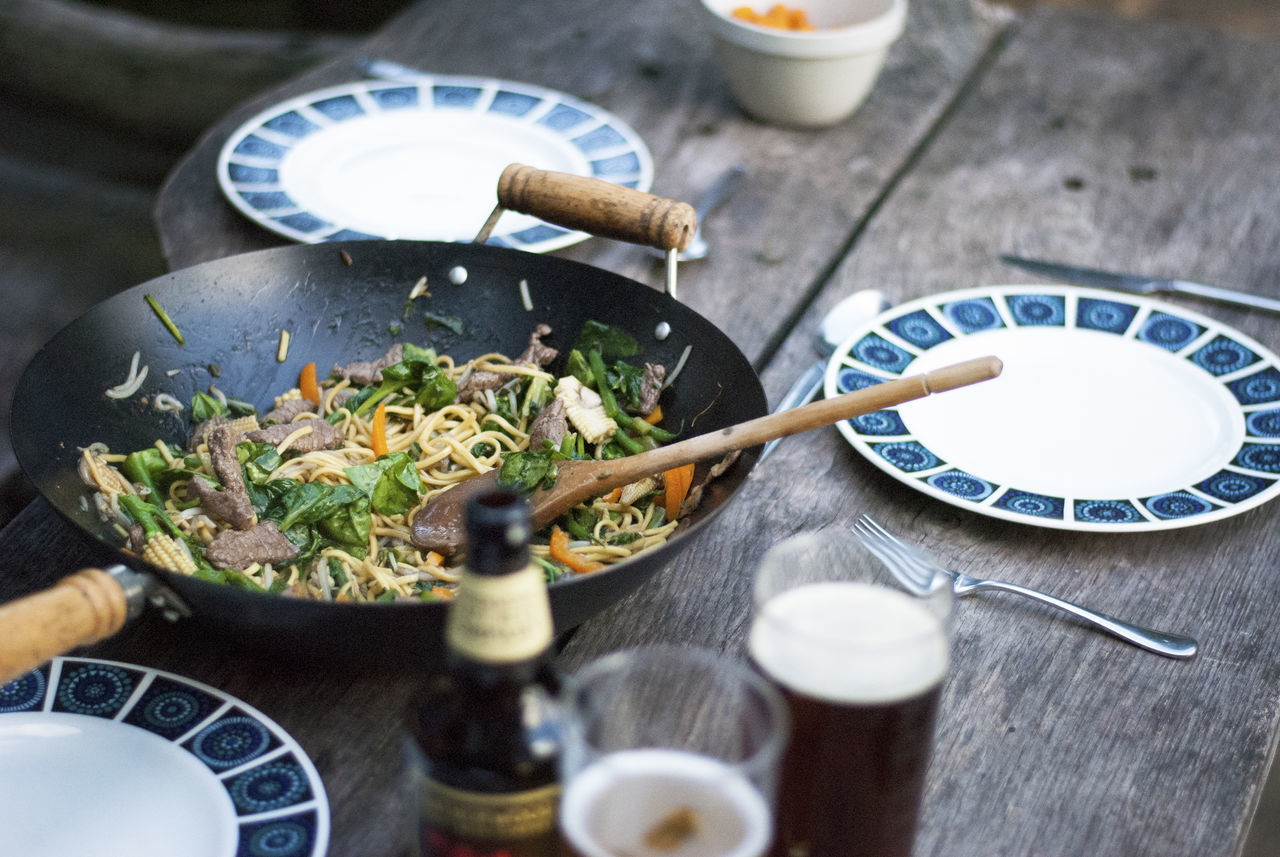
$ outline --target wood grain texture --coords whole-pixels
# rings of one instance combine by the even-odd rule
[[[743,162],[748,171],[731,198],[710,219],[705,234],[712,245],[712,258],[680,266],[680,299],[729,333],[749,357],[755,359],[823,271],[839,259],[852,227],[919,139],[927,133],[1003,21],[976,17],[971,3],[954,0],[913,5],[906,34],[894,45],[875,91],[850,121],[824,132],[805,132],[769,127],[749,120],[733,103],[714,63],[710,31],[700,25],[696,0],[591,3],[557,0],[535,4],[503,4],[500,15],[487,3],[448,0],[415,5],[350,54],[258,96],[215,124],[167,179],[156,201],[156,223],[171,268],[284,242],[234,211],[212,181],[221,144],[245,120],[287,97],[362,77],[353,59],[358,55],[385,58],[436,73],[479,75],[539,84],[591,101],[624,119],[647,142],[655,161],[654,195],[685,201],[694,200],[730,163]],[[663,266],[640,248],[598,238],[558,253],[661,287]],[[742,283],[760,291],[759,299],[742,301]]]
[[[822,313],[851,290],[875,285],[896,301],[955,288],[1026,280],[995,260],[1001,251],[1191,278],[1280,296],[1280,197],[1273,176],[1280,122],[1280,45],[1176,25],[1144,25],[1049,9],[1036,9],[1014,27],[963,0],[912,4],[912,18],[869,102],[850,121],[826,132],[795,132],[758,125],[738,113],[711,64],[708,37],[692,25],[693,2],[612,4],[512,4],[496,16],[487,4],[445,0],[414,6],[363,46],[372,54],[442,72],[502,76],[558,88],[603,105],[636,127],[655,152],[659,196],[693,198],[730,162],[745,161],[748,177],[707,226],[713,256],[681,268],[681,295],[757,359],[772,399],[815,358],[808,343]],[[1269,763],[1280,714],[1280,642],[1274,632],[1275,504],[1211,525],[1159,533],[1112,535],[1069,533],[992,520],[909,491],[856,455],[832,430],[785,441],[756,471],[707,536],[640,591],[577,631],[560,659],[568,669],[607,651],[647,642],[684,642],[740,654],[750,616],[751,573],[767,545],[800,530],[849,525],[862,511],[961,570],[1021,582],[1141,624],[1197,636],[1203,653],[1187,663],[1152,656],[1015,595],[983,595],[957,605],[955,666],[948,680],[917,855],[1237,855]],[[230,654],[220,629],[145,618],[90,652],[172,670],[233,692],[282,723],[315,759],[331,795],[335,854],[396,854],[404,805],[398,722],[417,678],[343,676]],[[157,220],[171,263],[178,266],[277,242],[223,204],[212,180],[214,158],[226,134],[251,114],[289,95],[356,76],[349,55],[240,107],[214,128],[171,177],[157,204]],[[69,570],[103,560],[39,501],[0,534],[0,601],[34,589]],[[657,284],[661,271],[638,248],[592,240],[562,253]],[[1275,318],[1186,301],[1277,349]]]
[[[860,459],[830,432],[784,442],[717,524],[716,538],[577,636],[569,652],[587,654],[640,641],[683,640],[739,651],[748,615],[748,580],[762,547],[796,530],[849,524],[864,511],[960,570],[1030,585],[1149,626],[1190,633],[1202,642],[1202,654],[1188,663],[1156,658],[1013,595],[984,595],[958,604],[955,667],[946,687],[918,854],[1133,855],[1235,855],[1241,848],[1276,739],[1280,660],[1275,628],[1275,504],[1211,525],[1153,534],[1103,535],[1057,532],[997,521],[914,494]],[[875,286],[898,301],[965,286],[1026,281],[995,261],[1002,250],[1124,270],[1172,273],[1280,295],[1280,207],[1271,180],[1280,95],[1271,69],[1280,59],[1280,46],[1172,25],[1124,25],[1085,14],[1042,9],[1029,15],[854,242],[848,255],[763,376],[774,399],[813,357],[808,343],[822,313],[853,289]],[[1280,342],[1274,317],[1188,301],[1182,304],[1236,326],[1274,349]]]

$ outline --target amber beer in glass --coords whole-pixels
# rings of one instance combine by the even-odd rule
[[[786,728],[786,707],[780,695],[745,664],[701,649],[658,646],[636,649],[603,657],[566,682],[562,774],[564,786],[559,823],[567,854],[590,857],[765,857],[772,835],[772,800]]]
[[[911,852],[928,763],[941,685],[949,664],[950,588],[941,578],[925,596],[912,595],[894,583],[891,573],[849,532],[832,530],[802,534],[780,543],[764,555],[756,577],[755,610],[748,650],[755,666],[781,690],[789,705],[792,730],[781,773],[773,857],[908,857]]]

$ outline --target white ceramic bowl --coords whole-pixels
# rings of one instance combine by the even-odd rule
[[[846,119],[862,104],[879,75],[890,46],[904,30],[908,0],[790,0],[786,6],[805,10],[816,31],[793,31],[753,24],[731,16],[732,9],[746,4],[764,13],[775,0],[700,0],[713,32],[720,65],[734,98],[747,113],[767,123],[796,127],[826,127]]]

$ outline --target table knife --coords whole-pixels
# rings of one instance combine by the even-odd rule
[[[1044,276],[1080,285],[1145,294],[1164,292],[1188,294],[1223,302],[1280,313],[1280,300],[1268,298],[1228,289],[1183,280],[1154,278],[1106,271],[1083,267],[1030,259],[1003,254],[999,258],[1007,264],[1014,265]]]

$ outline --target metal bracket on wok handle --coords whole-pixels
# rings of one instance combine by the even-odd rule
[[[0,606],[0,686],[46,663],[55,656],[114,635],[130,620],[136,618],[147,605],[158,606],[171,621],[191,613],[176,595],[153,579],[120,564],[104,569],[88,568],[75,572],[48,588]]]
[[[572,229],[666,251],[666,293],[676,299],[676,254],[688,247],[696,231],[697,215],[691,205],[598,179],[511,163],[501,174],[497,187],[498,203],[473,242],[485,243],[504,210],[510,210],[529,215]]]

